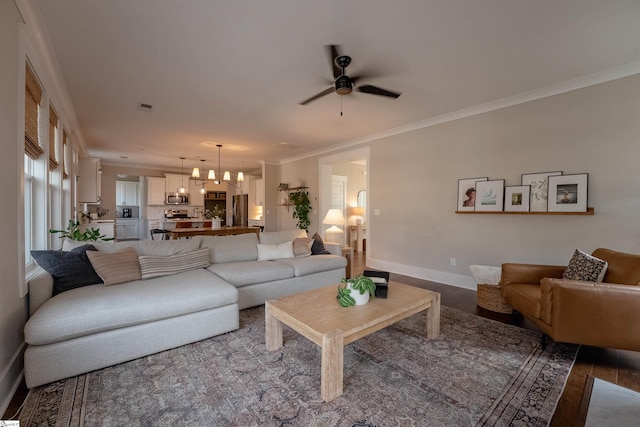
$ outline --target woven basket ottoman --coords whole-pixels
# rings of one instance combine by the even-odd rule
[[[470,268],[473,277],[477,283],[477,305],[483,308],[494,312],[503,313],[512,313],[513,310],[511,306],[507,304],[501,294],[499,284],[501,276],[501,268],[497,267],[477,265],[471,265]]]
[[[506,303],[506,301],[501,294],[499,285],[485,284],[477,284],[477,305],[483,308],[494,312],[511,314],[514,309]]]

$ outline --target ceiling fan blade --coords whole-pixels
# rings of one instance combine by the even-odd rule
[[[358,86],[357,90],[361,92],[371,94],[389,97],[397,98],[402,94],[400,93],[392,92],[375,86],[369,85]]]
[[[340,56],[340,45],[326,45],[327,53],[332,69],[333,74],[333,78],[336,79],[342,74],[342,69],[336,65],[335,60],[336,57]]]
[[[321,92],[299,103],[301,105],[305,105],[319,98],[329,94],[335,92],[335,88],[332,86]]]

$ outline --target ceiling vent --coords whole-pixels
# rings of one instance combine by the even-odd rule
[[[138,104],[137,109],[142,111],[146,111],[148,112],[152,111],[153,107],[151,104],[139,103]]]

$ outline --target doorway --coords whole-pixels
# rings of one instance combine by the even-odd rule
[[[349,235],[350,228],[356,224],[357,216],[352,214],[352,208],[358,207],[358,194],[369,194],[369,147],[333,154],[319,159],[319,207],[318,218],[320,222],[319,227],[319,232],[324,238],[326,229],[330,226],[321,223],[327,212],[335,203],[334,175],[346,177],[344,192],[344,203],[342,207],[346,222],[344,229],[345,244],[350,246],[351,237]],[[361,219],[366,220],[370,203],[365,203],[365,212]],[[367,239],[367,243],[371,245],[371,239]]]

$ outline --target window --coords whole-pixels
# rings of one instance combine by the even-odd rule
[[[32,244],[33,240],[32,231],[34,226],[33,215],[33,189],[34,175],[33,177],[34,162],[32,158],[25,154],[24,157],[24,236],[25,264],[29,265],[33,262],[30,254],[33,246]]]

